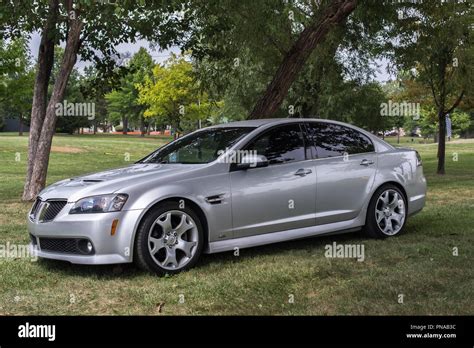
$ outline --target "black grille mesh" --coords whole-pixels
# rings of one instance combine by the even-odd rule
[[[50,206],[46,207],[43,215],[43,221],[50,221],[54,219],[63,208],[66,205],[67,201],[48,201],[49,205]]]
[[[40,249],[43,251],[49,251],[61,253],[76,254],[85,255],[83,254],[87,254],[79,248],[79,243],[82,239],[74,238],[44,238],[39,238]]]
[[[35,220],[41,212],[40,221],[38,222],[45,222],[52,221],[59,213],[64,207],[67,203],[67,200],[54,200],[42,201],[38,198],[35,202],[31,210],[30,215],[31,220]]]
[[[40,202],[41,204],[41,200],[38,198],[37,198],[34,203],[31,209],[30,215],[33,217],[35,217],[38,209],[39,207]]]

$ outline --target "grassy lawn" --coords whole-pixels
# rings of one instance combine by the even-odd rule
[[[455,140],[447,144],[447,175],[441,177],[434,174],[436,166],[436,144],[423,144],[404,137],[402,143],[416,148],[421,154],[429,187],[427,204],[423,212],[409,220],[404,234],[384,241],[368,239],[358,234],[309,239],[243,250],[235,257],[232,252],[203,256],[196,268],[172,277],[159,278],[136,269],[133,265],[111,266],[80,266],[56,261],[40,260],[33,262],[26,259],[0,259],[0,315],[32,315],[131,314],[160,315],[180,314],[339,315],[357,314],[380,315],[424,314],[429,315],[474,314],[474,274],[473,270],[474,218],[474,140]],[[170,139],[86,135],[82,136],[55,136],[47,183],[80,174],[125,165],[142,157]],[[30,204],[20,202],[26,165],[27,137],[0,134],[0,244],[12,243],[23,244],[29,242],[25,221]],[[333,243],[361,244],[365,245],[365,262],[359,262],[354,259],[326,259],[324,245]],[[453,247],[458,247],[459,256],[453,256]],[[403,293],[403,303],[397,302]]]

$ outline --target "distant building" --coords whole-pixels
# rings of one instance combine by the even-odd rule
[[[3,128],[0,130],[3,132],[19,132],[20,128],[20,124],[19,119],[15,118],[6,118],[3,120],[4,124]],[[29,126],[24,124],[23,123],[22,128],[23,132],[29,132]]]

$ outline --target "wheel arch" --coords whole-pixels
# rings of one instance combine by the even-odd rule
[[[136,240],[136,234],[142,222],[149,212],[153,209],[161,204],[168,202],[177,202],[184,201],[185,205],[190,207],[198,216],[202,225],[204,231],[203,232],[204,241],[203,250],[207,250],[209,243],[209,230],[207,218],[204,212],[197,203],[190,199],[185,197],[175,196],[171,197],[167,197],[155,202],[145,209],[143,213],[136,224],[133,233],[131,241],[132,244],[130,249],[132,253],[131,262],[134,258],[134,252]]]
[[[374,189],[370,198],[369,202],[369,204],[372,199],[377,191],[378,190],[385,185],[392,185],[398,188],[402,193],[405,199],[406,205],[406,209],[408,213],[408,204],[409,204],[407,192],[402,184],[396,181],[387,181],[382,183],[381,183]]]

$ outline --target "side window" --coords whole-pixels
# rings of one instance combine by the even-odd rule
[[[374,147],[371,141],[368,137],[356,130],[351,128],[329,123],[319,123],[308,123],[308,136],[312,141],[316,148],[317,157],[322,158],[342,156],[346,153],[351,154],[365,153],[374,151]]]
[[[354,154],[371,152],[375,152],[374,146],[371,140],[366,136],[360,132],[354,129],[346,127],[341,127],[345,129],[345,135],[344,143],[346,147],[346,151],[350,154]]]
[[[268,160],[270,164],[278,164],[305,160],[305,149],[302,131],[298,124],[291,124],[274,128],[259,136],[246,147],[246,150],[255,151],[256,154],[265,156]]]

